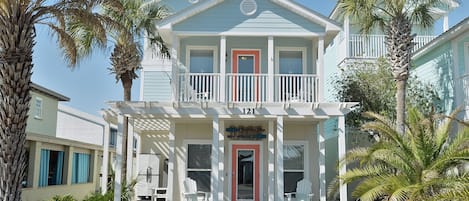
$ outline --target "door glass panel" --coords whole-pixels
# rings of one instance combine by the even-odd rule
[[[238,73],[253,73],[254,65],[254,56],[250,55],[252,56],[239,56],[238,59]]]
[[[253,200],[254,198],[254,163],[253,164],[254,158],[254,151],[252,150],[239,150],[237,156],[237,165],[238,163],[237,172],[237,199],[244,200],[244,199]]]

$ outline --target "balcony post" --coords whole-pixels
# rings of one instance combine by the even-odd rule
[[[318,42],[318,52],[317,69],[318,85],[318,93],[317,97],[318,97],[316,101],[319,102],[325,101],[324,100],[324,36],[320,36]]]
[[[273,102],[274,98],[274,92],[275,88],[274,83],[274,40],[273,36],[269,36],[268,39],[268,75],[267,94],[267,102]]]
[[[225,92],[226,90],[226,46],[226,36],[221,36],[220,39],[220,67],[220,73],[219,94],[220,102],[226,102]]]
[[[338,154],[339,160],[343,159],[344,158],[346,154],[346,150],[345,127],[345,119],[344,115],[342,115],[338,117]],[[340,194],[340,201],[347,201],[348,192],[347,191],[347,184],[346,184],[341,181],[340,182],[339,190]],[[345,164],[339,168],[339,176],[343,176],[346,172],[346,166]]]
[[[175,35],[173,35],[172,40],[171,52],[172,70],[172,80],[171,85],[173,94],[172,99],[173,102],[178,102],[179,98],[179,70],[178,63],[179,57],[178,59],[179,45],[179,38]]]
[[[103,195],[107,192],[108,175],[109,153],[109,146],[110,128],[110,124],[107,122],[105,122],[105,124],[103,128],[104,130],[104,135],[103,144],[104,148],[103,153],[103,160],[101,170],[101,176],[102,174],[101,181],[101,191]]]
[[[344,23],[343,27],[344,31],[345,51],[345,58],[349,58],[350,56],[350,26],[349,15],[346,15],[344,18]]]

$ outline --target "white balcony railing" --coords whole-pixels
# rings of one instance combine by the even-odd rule
[[[217,73],[186,73],[179,76],[179,95],[178,100],[181,102],[268,102],[269,98],[268,96],[271,95],[274,102],[317,102],[318,98],[319,80],[316,75],[296,74],[274,75],[274,84],[272,87],[268,86],[269,79],[267,74],[236,74],[230,73],[225,76],[225,90],[221,90],[220,86],[221,75]],[[225,93],[225,100],[221,100],[221,93]],[[268,90],[272,90],[270,94]]]
[[[319,82],[318,78],[314,75],[304,75],[280,74],[275,76],[275,83],[276,87],[275,102],[316,102],[318,99],[318,87]]]
[[[215,102],[219,101],[219,89],[220,75],[216,73],[189,73],[191,74],[186,73],[180,75],[179,84],[179,88],[180,92],[179,99],[180,102],[198,102],[202,101],[207,102]]]
[[[349,43],[350,51],[350,57],[355,58],[377,58],[381,56],[385,56],[387,52],[385,41],[385,35],[369,35],[351,34]],[[414,39],[414,51],[422,47],[429,42],[435,38],[435,36],[416,36]]]
[[[267,74],[226,74],[226,83],[227,88],[226,93],[227,100],[231,102],[267,102],[267,78],[268,78]]]

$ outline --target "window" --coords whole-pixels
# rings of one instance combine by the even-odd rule
[[[43,113],[43,102],[42,98],[36,97],[35,100],[35,104],[34,117],[38,119],[42,119]]]
[[[296,183],[305,177],[305,144],[284,144],[284,182],[284,192],[288,193],[289,192],[296,192]]]
[[[286,51],[280,50],[278,54],[279,54],[279,74],[302,74],[303,72],[303,52],[301,51]]]
[[[206,49],[192,49],[188,51],[190,52],[189,56],[189,64],[190,72],[193,73],[213,73],[214,65],[215,64],[214,60],[214,50]]]
[[[44,149],[41,150],[40,167],[39,182],[39,186],[42,187],[53,185],[58,185],[62,184],[63,172],[64,152],[62,151],[56,151]]]
[[[210,188],[211,182],[210,183],[211,173],[211,144],[187,144],[187,177],[188,177],[196,181],[197,185],[198,191],[210,192]]]
[[[73,184],[80,183],[86,183],[90,182],[90,156],[89,154],[79,153],[74,153],[73,159],[72,170],[72,182]]]
[[[117,134],[117,130],[112,128],[110,130],[110,135],[109,144],[111,147],[115,147],[116,146]]]
[[[306,94],[312,85],[313,79],[309,77],[303,77],[300,75],[306,73],[306,48],[302,47],[281,47],[276,49],[276,71],[277,75],[276,76],[279,94],[278,95],[281,101],[290,100],[295,100],[299,99],[308,100],[311,98]]]

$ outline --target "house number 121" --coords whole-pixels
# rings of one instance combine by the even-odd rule
[[[255,114],[255,108],[243,108],[243,114]]]

